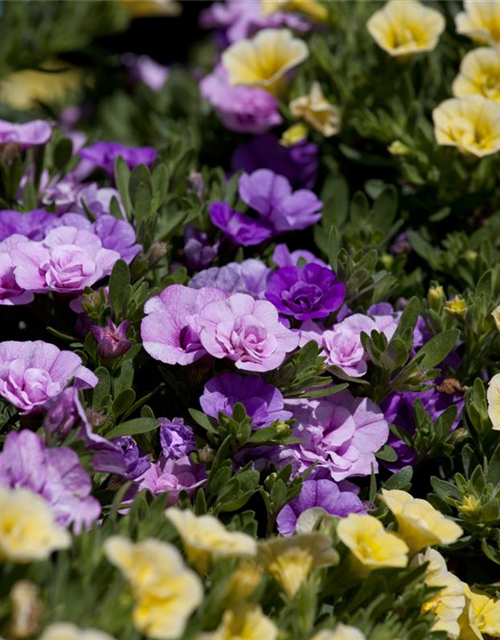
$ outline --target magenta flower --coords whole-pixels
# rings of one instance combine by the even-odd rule
[[[92,326],[90,330],[98,346],[98,352],[101,358],[110,360],[118,358],[127,352],[132,345],[131,341],[127,339],[127,331],[131,321],[126,320],[117,326],[107,317],[107,327]]]
[[[50,231],[43,241],[19,243],[11,253],[17,265],[14,272],[17,284],[25,290],[43,293],[50,291],[62,293],[76,293],[93,284],[111,273],[112,268],[120,256],[117,252],[103,248],[101,241],[98,236],[87,230],[64,226]]]
[[[157,150],[151,147],[128,147],[119,143],[99,141],[80,150],[79,154],[82,159],[92,162],[96,166],[101,168],[111,176],[114,176],[114,165],[117,158],[121,156],[131,170],[139,164],[151,165],[157,156]]]
[[[207,477],[204,467],[196,464],[191,461],[188,456],[176,459],[170,458],[162,458],[156,463],[152,464],[146,472],[140,477],[137,480],[139,490],[146,489],[155,496],[164,493],[168,493],[167,505],[170,506],[177,503],[179,498],[179,494],[184,490],[190,497],[196,489],[206,483]]]
[[[227,358],[235,362],[237,368],[250,371],[271,371],[282,364],[287,354],[298,346],[298,336],[285,327],[280,323],[277,310],[270,302],[255,300],[250,296],[243,294],[234,294],[226,300],[217,301],[206,305],[199,314],[197,321],[201,329],[200,340],[207,353],[217,358]]]
[[[15,263],[11,255],[11,251],[21,242],[25,242],[26,238],[22,235],[14,234],[0,242],[0,305],[12,306],[28,304],[32,302],[34,298],[34,294],[23,290],[17,283],[14,276]]]
[[[280,391],[275,387],[266,383],[262,378],[255,376],[245,376],[234,373],[226,373],[208,381],[205,385],[203,394],[200,398],[200,405],[206,414],[218,420],[219,412],[231,417],[236,403],[241,403],[245,408],[247,415],[252,418],[254,428],[267,427],[277,420],[290,420],[293,415],[290,411],[284,410],[284,400]]]
[[[210,205],[209,211],[210,217],[214,225],[221,229],[235,244],[245,246],[251,246],[259,244],[271,237],[272,231],[266,224],[259,220],[255,220],[245,214],[232,210],[226,202],[216,202]]]
[[[202,308],[210,303],[224,299],[227,295],[218,289],[208,287],[197,290],[180,285],[171,285],[158,295],[148,300],[145,305],[144,310],[147,315],[143,320],[141,326],[141,332],[144,349],[155,359],[168,364],[188,365],[207,354],[200,341],[197,317]]]
[[[0,395],[21,410],[25,414],[40,410],[46,401],[56,396],[74,379],[77,388],[90,388],[97,385],[98,379],[93,372],[83,366],[80,357],[71,351],[61,351],[54,345],[41,341],[28,341],[24,342],[10,341],[0,342]]]
[[[13,144],[19,145],[23,150],[31,147],[43,145],[51,138],[52,132],[52,128],[46,121],[40,120],[36,120],[22,124],[15,124],[4,120],[0,120],[0,145]]]

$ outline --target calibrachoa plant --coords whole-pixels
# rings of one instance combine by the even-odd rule
[[[201,36],[185,33],[190,59],[170,63],[116,48],[131,41],[130,22],[146,15],[173,27],[183,6],[170,0],[38,3],[30,0],[0,6],[0,385],[0,640],[486,640],[500,637],[500,4],[497,0],[455,2],[296,0],[222,0],[197,6]]]

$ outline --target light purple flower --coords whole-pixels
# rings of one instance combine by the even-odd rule
[[[70,351],[61,351],[54,345],[41,341],[28,341],[24,342],[10,341],[0,342],[0,395],[17,407],[25,414],[39,410],[46,401],[59,394],[74,378],[77,388],[90,388],[97,385],[98,379],[93,372],[82,365],[81,357]]]
[[[151,465],[151,464],[147,455],[143,454],[133,437],[129,436],[125,436],[112,440],[111,443],[120,450],[125,469],[122,475],[128,479],[131,480],[135,479],[147,472]]]
[[[277,420],[291,420],[292,412],[284,410],[284,401],[281,392],[275,387],[266,383],[262,378],[255,376],[245,376],[234,373],[226,373],[208,381],[205,385],[203,394],[200,398],[200,404],[204,412],[217,420],[220,412],[231,417],[236,403],[241,403],[245,408],[247,415],[252,418],[254,428],[267,427]]]
[[[0,145],[15,144],[19,145],[23,150],[31,147],[43,145],[51,138],[52,132],[52,128],[46,121],[40,120],[36,120],[22,124],[15,124],[4,120],[0,120]]]
[[[184,490],[190,497],[196,489],[206,483],[207,477],[204,467],[196,464],[191,461],[188,456],[176,459],[170,458],[161,458],[157,463],[151,464],[150,468],[140,477],[137,480],[139,490],[146,489],[155,496],[164,493],[168,493],[167,505],[170,506],[177,503],[179,498],[179,494]]]
[[[234,262],[220,267],[213,267],[200,272],[191,279],[188,286],[195,289],[200,289],[204,287],[215,287],[223,291],[228,294],[239,293],[245,293],[257,299],[263,299],[267,288],[267,279],[271,271],[262,261],[255,259],[248,259],[238,263]]]
[[[318,222],[321,218],[322,203],[313,192],[307,189],[301,189],[293,192],[291,185],[287,178],[268,169],[260,169],[250,174],[243,174],[239,181],[239,190],[240,198],[250,207],[259,213],[261,217],[278,233],[304,229]]]
[[[313,480],[309,479],[303,483],[301,493],[281,510],[277,518],[277,526],[280,534],[286,536],[293,535],[300,515],[306,510],[317,507],[322,509],[328,514],[334,516],[345,517],[350,513],[366,513],[363,503],[352,490],[343,490],[343,485],[351,484],[344,482],[340,485],[328,479]]]
[[[130,263],[140,250],[141,246],[136,241],[136,236],[135,231],[131,224],[127,221],[118,219],[110,215],[102,215],[93,223],[93,231],[100,239],[104,248],[118,252],[120,256],[125,262]]]
[[[87,230],[64,226],[49,231],[45,239],[39,242],[29,241],[18,244],[11,254],[17,265],[14,271],[17,284],[23,289],[41,293],[51,291],[62,293],[72,293],[79,292],[110,274],[115,263],[120,257],[118,252],[103,248],[101,241],[97,235]]]
[[[89,527],[100,515],[101,507],[98,501],[90,496],[92,485],[89,475],[81,465],[77,453],[67,447],[46,448],[40,436],[28,430],[17,432],[12,430],[7,436],[0,457],[0,485],[12,488],[24,487],[38,494],[48,502],[58,523],[62,526],[73,525],[76,532]]]
[[[7,210],[0,211],[0,240],[3,240],[14,234],[20,234],[31,240],[40,240],[44,238],[47,229],[51,225],[55,218],[54,214],[48,212],[42,209],[37,209],[30,212],[23,212]]]
[[[93,326],[89,329],[97,343],[99,356],[104,359],[115,359],[126,353],[132,345],[131,341],[127,339],[127,331],[130,325],[130,321],[124,321],[117,326],[107,317],[107,327]]]
[[[281,124],[282,120],[278,110],[279,104],[277,99],[265,90],[258,88],[240,85],[236,86],[229,84],[226,70],[222,65],[218,65],[213,73],[205,77],[200,84],[201,94],[217,111],[225,127],[231,131],[242,133],[249,133],[255,135],[264,133],[274,126]]]
[[[259,220],[255,220],[248,216],[239,212],[232,210],[226,202],[215,202],[210,205],[209,211],[210,217],[214,225],[221,229],[235,244],[245,246],[251,246],[259,244],[271,237],[272,231],[266,224]]]
[[[14,276],[15,263],[11,255],[12,250],[21,242],[25,242],[27,238],[18,234],[14,234],[0,242],[0,305],[12,306],[30,304],[34,298],[34,293],[24,291],[17,283]]]
[[[287,354],[298,346],[298,336],[280,324],[277,310],[270,302],[256,300],[247,294],[234,294],[227,299],[207,304],[201,311],[197,319],[200,329],[200,341],[207,352],[217,358],[227,358],[235,362],[237,368],[250,371],[271,371],[282,364]]]
[[[329,268],[329,266],[323,261],[307,250],[296,250],[291,253],[286,244],[277,244],[273,254],[273,262],[280,268],[294,266],[298,266],[299,261],[302,260],[308,263],[312,263],[317,264],[325,268]]]
[[[160,64],[150,57],[146,55],[136,55],[132,53],[126,53],[122,55],[122,62],[130,70],[132,81],[141,82],[146,85],[154,91],[159,92],[163,87],[169,76],[169,68]]]
[[[219,242],[215,242],[214,244],[210,244],[207,234],[197,229],[191,225],[187,225],[184,231],[184,261],[187,267],[193,271],[207,268],[212,263],[218,252]]]
[[[82,159],[90,161],[96,166],[101,168],[111,176],[114,176],[114,168],[115,160],[121,156],[130,169],[140,164],[151,165],[157,156],[157,151],[151,147],[130,147],[114,142],[110,142],[98,141],[89,146],[82,149],[79,154]]]
[[[187,456],[195,449],[195,436],[192,428],[184,423],[183,418],[174,418],[170,420],[166,418],[159,418],[160,432],[160,440],[163,456],[168,458],[177,459]]]
[[[321,399],[291,400],[286,402],[285,407],[293,412],[293,417],[297,420],[292,429],[293,436],[301,439],[301,443],[285,447],[280,453],[280,458],[283,463],[292,462],[296,474],[305,471],[316,462],[318,471],[328,475],[332,480],[339,481],[349,477],[370,475],[372,467],[377,473],[378,464],[374,454],[385,444],[389,436],[388,424],[380,408],[370,399],[363,397],[355,398],[348,390]]]
[[[143,320],[141,326],[141,332],[144,349],[155,359],[168,364],[189,365],[207,354],[200,341],[199,333],[200,329],[197,322],[198,315],[205,306],[214,301],[224,299],[227,295],[218,289],[208,287],[197,290],[180,285],[171,285],[162,291],[159,295],[149,299],[145,305],[144,310],[147,315]]]

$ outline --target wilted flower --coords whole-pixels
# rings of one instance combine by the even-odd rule
[[[336,626],[334,630],[323,630],[317,633],[311,640],[366,640],[364,635],[358,628],[340,623]]]
[[[81,158],[90,162],[106,171],[110,176],[114,176],[114,165],[117,158],[121,156],[130,169],[140,164],[151,165],[157,156],[157,150],[151,147],[130,147],[114,142],[110,142],[98,141],[87,147],[84,147],[79,153]]]
[[[367,24],[368,31],[380,47],[390,55],[396,57],[408,56],[419,52],[432,51],[436,46],[439,38],[445,27],[445,20],[442,14],[434,9],[427,7],[416,0],[390,0],[383,8],[372,15]]]
[[[131,341],[127,339],[127,331],[130,325],[130,321],[126,320],[121,323],[117,326],[113,323],[109,316],[106,321],[106,327],[92,326],[90,330],[97,344],[100,357],[106,360],[110,360],[115,359],[123,355],[129,350],[132,345]]]
[[[457,33],[467,36],[476,41],[494,46],[500,46],[500,4],[495,0],[464,0],[464,7],[465,11],[458,13],[455,18]]]
[[[488,384],[487,396],[488,410],[488,415],[492,423],[493,430],[500,431],[500,374],[496,374],[491,379]]]
[[[294,100],[289,105],[291,114],[297,118],[302,118],[313,128],[321,133],[326,137],[330,137],[336,134],[340,131],[341,117],[338,108],[328,102],[324,96],[319,82],[314,82],[311,87],[309,94],[305,95]]]
[[[197,640],[276,640],[278,636],[278,630],[274,623],[266,616],[264,615],[260,606],[253,604],[241,604],[225,611],[220,626],[214,632],[200,635]]]
[[[36,120],[21,124],[12,123],[4,120],[0,120],[0,146],[10,144],[19,145],[20,149],[25,149],[36,146],[43,145],[51,138],[52,132],[52,128],[48,122],[41,120]]]
[[[80,628],[71,623],[65,622],[60,622],[58,623],[54,623],[45,629],[39,640],[114,640],[114,638],[108,634],[100,630],[91,628]]]
[[[500,51],[486,47],[480,47],[467,53],[462,60],[460,67],[460,72],[453,82],[452,89],[453,95],[460,98],[465,96],[478,94],[490,99],[500,101]]]
[[[481,591],[470,587],[466,583],[462,583],[465,593],[465,606],[459,620],[460,629],[461,633],[460,638],[473,638],[478,640],[482,640],[484,634],[488,636],[495,637],[500,634],[500,599],[496,599]]]
[[[433,110],[433,119],[435,127],[436,142],[440,145],[457,147],[460,152],[478,157],[483,157],[497,152],[500,148],[500,104],[494,101],[479,95],[471,95],[463,98],[454,98],[446,100]]]

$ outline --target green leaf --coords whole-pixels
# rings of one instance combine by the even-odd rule
[[[348,387],[348,383],[341,384],[314,391],[311,391],[300,395],[299,398],[314,398],[323,397],[331,395],[338,393],[342,391]]]
[[[481,542],[481,546],[483,551],[488,558],[493,562],[500,565],[500,550],[494,548],[490,545],[483,539]]]
[[[115,417],[119,416],[126,412],[130,408],[134,402],[136,397],[136,392],[132,389],[125,389],[117,396],[112,405],[112,412]]]
[[[158,426],[158,420],[151,418],[141,417],[124,422],[114,428],[106,434],[106,438],[112,439],[124,436],[131,436],[149,432],[157,428]]]
[[[123,310],[123,305],[127,288],[130,283],[130,273],[129,268],[125,261],[120,259],[115,263],[110,277],[109,286],[109,294],[110,302],[115,314],[120,315]]]
[[[458,339],[459,335],[459,331],[455,329],[450,329],[452,330],[445,331],[435,336],[420,349],[417,355],[419,357],[424,356],[420,363],[425,370],[431,369],[442,362],[452,350]]]
[[[217,429],[213,426],[212,422],[208,416],[199,410],[188,408],[189,413],[195,422],[200,426],[210,433],[217,434]]]
[[[398,196],[396,188],[392,185],[388,185],[381,194],[375,201],[372,208],[373,221],[375,228],[384,232],[385,234],[390,228],[396,215],[398,203]]]
[[[411,482],[413,475],[413,468],[410,466],[405,466],[388,479],[384,485],[384,489],[391,490],[397,489],[398,490],[407,490],[411,486]]]
[[[394,449],[389,445],[385,445],[380,451],[375,454],[378,459],[388,462],[395,462],[398,457]]]
[[[114,172],[115,180],[120,196],[120,198],[129,219],[131,218],[132,205],[129,193],[129,189],[130,171],[122,156],[119,156],[116,160],[114,166]]]

